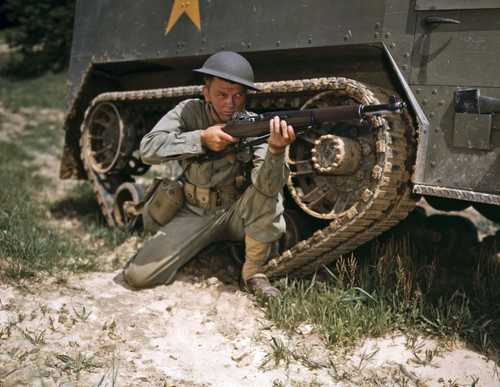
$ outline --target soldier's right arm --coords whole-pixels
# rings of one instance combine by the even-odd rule
[[[143,137],[140,146],[140,152],[143,162],[150,164],[158,164],[168,160],[186,158],[191,156],[205,153],[201,140],[201,129],[191,130],[186,121],[186,117],[191,114],[196,114],[195,104],[191,99],[180,103],[173,109],[163,116],[150,132]]]

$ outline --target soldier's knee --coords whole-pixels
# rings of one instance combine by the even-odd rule
[[[177,269],[173,267],[165,267],[161,270],[158,270],[158,266],[154,265],[145,265],[135,264],[132,260],[123,271],[124,278],[128,285],[136,289],[148,288],[163,284],[166,285],[172,283],[176,274]]]
[[[125,268],[123,272],[124,278],[128,285],[136,289],[141,289],[153,286],[149,277],[148,273],[136,265],[132,263]]]

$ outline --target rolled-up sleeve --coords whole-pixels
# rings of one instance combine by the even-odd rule
[[[187,156],[201,154],[205,153],[201,140],[201,129],[197,130],[188,130],[184,117],[191,113],[192,105],[189,100],[180,103],[173,109],[163,116],[150,132],[143,137],[140,146],[140,152],[143,162],[150,164],[158,164],[170,160],[174,158],[178,159]]]
[[[285,162],[285,152],[278,154],[274,154],[268,151],[267,144],[263,144],[255,148],[254,153],[254,167],[252,171],[252,183],[259,192],[266,196],[272,197],[278,195],[280,193],[287,181],[290,173],[289,169]]]

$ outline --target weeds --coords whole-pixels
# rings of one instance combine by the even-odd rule
[[[36,173],[36,168],[25,163],[32,159],[26,149],[17,143],[0,142],[0,162],[3,166],[0,170],[0,200],[2,207],[0,214],[0,256],[4,257],[6,265],[2,265],[3,272],[9,277],[14,278],[28,277],[39,271],[51,271],[55,268],[67,268],[73,270],[87,270],[93,267],[93,262],[84,258],[91,252],[84,246],[80,246],[68,236],[50,227],[46,223],[47,217],[46,210],[42,202],[36,198],[40,191],[40,187],[46,186],[47,181]]]
[[[272,343],[270,344],[271,350],[265,357],[263,362],[260,366],[260,369],[264,367],[271,361],[273,361],[275,367],[279,366],[282,361],[287,367],[292,359],[292,351],[290,351],[285,343],[280,339],[273,336],[272,339]]]
[[[103,375],[96,386],[97,387],[104,387],[108,386],[107,381],[105,384],[105,382],[109,375],[110,380],[111,384],[110,385],[111,387],[115,387],[117,384],[119,368],[119,363],[116,358],[115,354],[113,352],[113,357],[111,366]]]
[[[366,351],[361,354],[359,362],[357,366],[358,370],[361,371],[365,366],[365,364],[369,362],[369,360],[373,358],[379,351],[379,350],[380,349],[376,348],[370,352],[366,352]]]
[[[61,368],[64,372],[69,373],[76,374],[77,379],[81,371],[86,371],[90,372],[97,368],[102,368],[102,364],[96,361],[93,356],[88,356],[82,353],[78,353],[78,355],[74,357],[64,354],[59,354],[55,355],[56,359],[59,360],[58,368]]]
[[[433,335],[444,338],[461,338],[494,358],[500,347],[500,307],[497,302],[500,295],[500,265],[488,254],[483,251],[473,266],[456,265],[452,266],[443,265],[433,256],[419,255],[406,236],[401,240],[395,240],[396,236],[384,241],[374,242],[368,255],[364,250],[363,259],[357,259],[354,254],[337,260],[334,266],[326,268],[320,281],[316,275],[312,280],[282,280],[278,285],[282,290],[282,297],[270,301],[266,306],[267,315],[281,327],[294,330],[303,322],[312,323],[331,345],[337,347],[349,347],[365,337],[377,337],[396,330],[410,333],[410,337],[416,333]],[[415,350],[415,361],[422,364],[431,364],[437,352],[431,349],[422,354]]]
[[[426,349],[424,353],[424,357],[420,356],[418,352],[414,351],[412,353],[414,357],[414,358],[410,359],[413,363],[425,366],[430,365],[432,365],[432,362],[437,354],[438,354],[439,350],[436,348],[432,350],[430,349]]]
[[[77,308],[73,307],[73,310],[77,318],[82,321],[87,321],[90,316],[92,312],[91,311],[87,311],[85,306],[83,305],[79,308]]]
[[[38,332],[27,330],[29,329],[23,329],[19,328],[24,337],[32,344],[36,346],[41,344],[45,344],[45,330],[42,330]]]
[[[270,352],[265,357],[259,368],[264,368],[271,362],[273,362],[274,367],[278,367],[283,362],[287,369],[292,360],[300,363],[311,370],[322,368],[328,368],[330,364],[324,364],[311,360],[308,354],[296,349],[290,349],[284,341],[273,336],[271,337]]]

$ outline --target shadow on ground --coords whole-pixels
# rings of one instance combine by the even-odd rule
[[[92,218],[104,221],[104,217],[102,215],[98,204],[96,201],[94,196],[86,195],[81,195],[77,196],[71,195],[55,202],[49,208],[51,215],[56,219]]]

